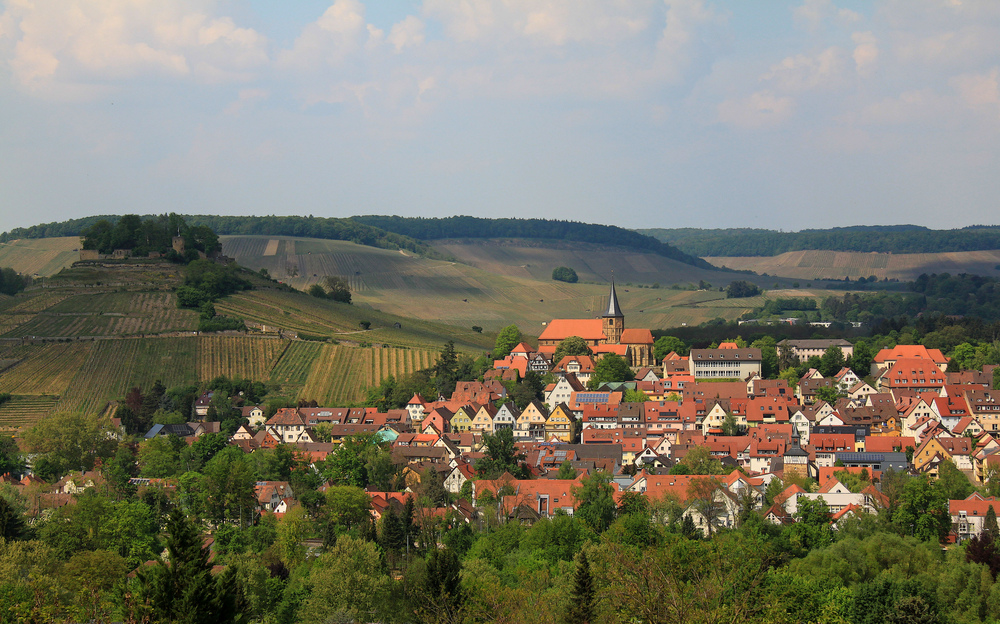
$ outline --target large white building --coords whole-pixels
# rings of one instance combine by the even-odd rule
[[[722,343],[718,349],[691,349],[689,357],[689,371],[696,379],[727,378],[745,380],[753,374],[760,375],[761,371],[761,349],[739,348],[733,343]]]

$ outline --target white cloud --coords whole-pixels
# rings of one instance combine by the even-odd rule
[[[34,2],[11,2],[0,18],[3,38],[14,41],[14,45],[7,47],[8,61],[17,84],[35,92],[56,95],[90,85],[96,88],[115,82],[150,76],[192,78],[204,82],[244,80],[267,61],[267,39],[252,29],[238,27],[230,17],[214,17],[208,14],[208,4],[193,1],[159,2],[152,0],[110,0],[103,2],[83,0],[38,0]]]
[[[829,47],[813,57],[802,54],[787,57],[773,67],[761,78],[770,82],[783,91],[792,92],[800,92],[818,89],[833,89],[843,84],[845,63],[844,52],[836,47]]]
[[[795,102],[791,97],[778,96],[769,91],[759,91],[745,98],[728,100],[719,104],[717,108],[718,120],[723,123],[740,128],[749,129],[759,128],[777,124],[787,119],[795,112]]]
[[[357,0],[336,0],[317,21],[306,26],[294,43],[292,48],[281,52],[278,57],[278,63],[281,68],[307,74],[322,67],[341,65],[353,54],[362,49],[366,38],[381,40],[383,34],[380,30],[366,26],[364,14],[364,6]]]
[[[998,78],[1000,74],[1000,69],[995,67],[986,74],[966,74],[958,76],[952,79],[952,83],[967,106],[974,108],[990,107],[995,110],[1000,103],[1000,82]]]
[[[877,66],[879,54],[879,50],[876,37],[869,31],[867,32],[857,32],[852,35],[852,39],[855,44],[855,48],[852,55],[858,74],[866,77],[872,74]]]
[[[397,53],[407,47],[421,45],[424,41],[424,23],[418,18],[414,16],[407,16],[404,20],[394,25],[387,40],[394,48]]]
[[[522,39],[545,45],[560,46],[570,43],[585,43],[607,45],[628,39],[648,29],[655,4],[652,0],[622,0],[611,2],[599,0],[424,0],[424,13],[442,22],[449,37],[462,42],[501,42]]]

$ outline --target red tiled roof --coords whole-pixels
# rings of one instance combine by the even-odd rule
[[[599,319],[553,319],[539,337],[539,340],[563,340],[572,336],[577,336],[586,340],[605,340],[606,336],[603,330],[603,321]]]

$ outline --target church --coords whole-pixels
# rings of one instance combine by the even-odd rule
[[[602,317],[593,319],[553,319],[539,337],[539,351],[549,356],[553,354],[561,341],[572,336],[577,336],[583,339],[594,352],[596,357],[608,353],[615,353],[626,359],[632,367],[641,367],[654,366],[653,349],[653,338],[650,329],[626,329],[624,316],[619,305],[614,284],[612,281],[607,309]]]

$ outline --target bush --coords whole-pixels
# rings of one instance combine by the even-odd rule
[[[199,323],[199,332],[205,332],[230,331],[246,331],[247,329],[244,320],[225,316],[217,316],[208,319],[202,318]]]
[[[561,266],[554,269],[552,275],[552,280],[561,281],[569,283],[576,283],[578,280],[578,276],[574,269],[565,266]]]

